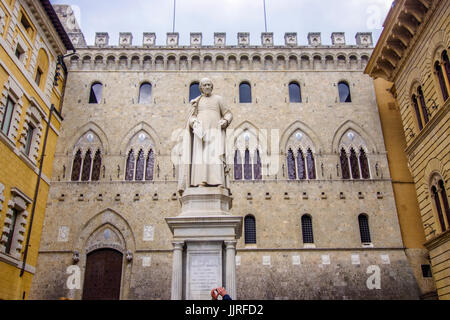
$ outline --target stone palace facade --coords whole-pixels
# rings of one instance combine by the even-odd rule
[[[155,33],[144,33],[142,46],[132,46],[132,34],[121,33],[118,46],[109,45],[108,33],[96,33],[95,45],[88,47],[81,32],[72,24],[66,28],[78,52],[66,60],[69,72],[62,113],[64,121],[57,145],[36,273],[31,294],[34,299],[55,299],[64,296],[76,299],[89,298],[95,285],[109,298],[132,299],[171,299],[173,236],[165,219],[179,215],[181,207],[177,190],[178,169],[173,160],[177,158],[176,130],[184,127],[190,100],[198,95],[198,82],[206,76],[214,82],[214,93],[223,96],[234,117],[227,142],[230,186],[233,199],[231,215],[243,218],[236,245],[236,299],[418,299],[420,290],[404,250],[372,79],[363,73],[373,49],[372,34],[357,33],[355,45],[346,45],[344,33],[332,33],[332,45],[323,45],[320,33],[308,33],[309,46],[298,46],[297,33],[285,33],[285,46],[274,46],[272,33],[261,34],[261,46],[249,45],[249,33],[238,33],[238,45],[227,45],[225,33],[214,33],[214,45],[203,46],[201,33],[191,33],[191,46],[179,46],[178,33],[168,33],[166,46],[155,46]],[[68,267],[73,265],[79,267],[80,287],[67,287]],[[90,266],[101,263],[109,269],[99,276]],[[69,20],[63,11],[61,6],[57,11],[62,21]]]

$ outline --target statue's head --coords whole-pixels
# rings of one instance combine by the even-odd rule
[[[211,95],[213,89],[213,85],[212,81],[208,78],[204,78],[200,80],[199,87],[201,93],[206,95],[207,96]]]

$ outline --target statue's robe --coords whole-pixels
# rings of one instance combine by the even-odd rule
[[[219,121],[223,119],[230,124],[233,118],[231,113],[225,106],[221,97],[216,95],[212,95],[208,97],[202,95],[192,102],[193,106],[189,114],[186,127],[183,133],[182,150],[182,155],[180,167],[178,190],[181,194],[187,188],[192,186],[195,187],[200,185],[215,186],[226,186],[224,170],[225,168],[225,130],[219,126]],[[202,138],[193,133],[192,127],[195,120],[198,120],[201,124],[201,130],[204,135]]]

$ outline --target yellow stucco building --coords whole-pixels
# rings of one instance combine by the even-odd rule
[[[390,97],[386,91],[389,87],[399,109],[406,145],[397,144],[406,154],[413,181],[423,229],[421,233],[415,226],[415,210],[412,206],[414,201],[403,196],[397,199],[397,207],[405,205],[403,212],[399,208],[399,219],[412,224],[402,230],[405,247],[416,246],[421,242],[428,252],[428,258],[431,263],[431,273],[439,299],[450,300],[450,213],[448,201],[449,187],[450,120],[449,116],[450,102],[450,65],[449,61],[450,31],[450,2],[437,0],[399,0],[394,2],[385,22],[383,32],[365,71],[378,81],[378,96]],[[410,184],[406,184],[402,187],[407,188]],[[397,170],[391,166],[392,172]],[[426,236],[422,240],[422,232]]]
[[[60,115],[65,79],[65,66],[63,62],[63,55],[74,48],[48,0],[0,0],[0,7],[0,236],[0,299],[27,299],[35,269],[52,169],[54,151],[62,120]]]

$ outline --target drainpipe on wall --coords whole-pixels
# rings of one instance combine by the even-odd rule
[[[20,277],[22,277],[25,270],[27,257],[32,228],[39,188],[42,174],[42,171],[45,154],[49,130],[53,113],[54,111],[60,119],[63,120],[63,118],[60,112],[58,112],[54,105],[55,104],[51,104],[50,112],[47,126],[44,141],[43,149],[40,161],[39,171],[34,196],[32,210],[30,220],[30,225],[28,229],[27,239],[24,254],[23,261],[20,273]],[[75,49],[71,54],[58,56],[58,63],[62,66],[64,73],[64,79],[61,99],[60,110],[62,111],[63,100],[64,96],[65,88],[67,80],[67,68],[64,62],[64,58],[75,54],[76,53]]]
[[[24,273],[25,269],[28,252],[29,244],[31,235],[32,227],[36,206],[40,183],[41,179],[44,160],[49,130],[53,113],[54,112],[58,114],[61,117],[55,108],[53,103],[50,108],[50,112],[48,122],[45,135],[43,149],[42,154],[40,159],[39,172],[34,195],[29,227],[27,237],[24,254],[22,266],[20,273],[20,277],[22,277]]]

